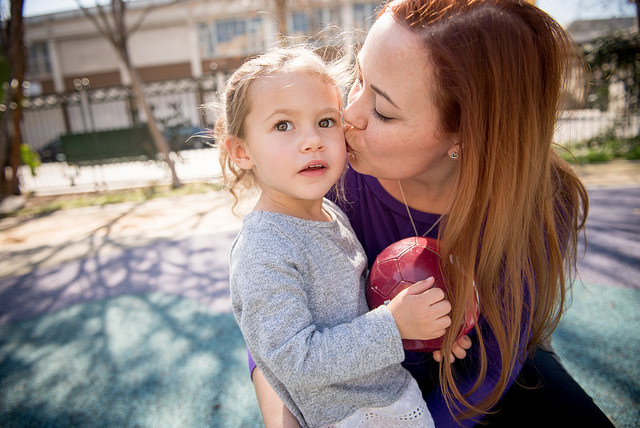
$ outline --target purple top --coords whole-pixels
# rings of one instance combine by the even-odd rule
[[[370,266],[381,251],[393,242],[415,235],[405,205],[390,195],[374,177],[360,174],[349,167],[344,180],[344,188],[346,195],[346,201],[336,201],[347,215],[358,238],[364,247]],[[438,365],[429,354],[405,351],[406,359],[404,365],[418,381],[422,390],[437,427],[457,426],[444,400],[438,384]],[[471,396],[472,402],[478,402],[490,392],[497,382],[501,369],[501,361],[499,351],[494,337],[481,319],[479,324],[482,329],[487,351],[488,371],[483,384]],[[473,385],[475,377],[473,366],[479,355],[474,331],[470,334],[473,344],[465,359],[457,362],[458,386],[463,391],[469,390]],[[419,234],[426,232],[438,220],[439,215],[418,211],[411,209],[411,215]],[[526,355],[523,346],[516,361],[508,387],[512,384],[520,371]],[[438,225],[427,236],[437,238]],[[464,426],[474,426],[473,421],[466,420]],[[336,200],[334,196],[330,195],[331,199]]]
[[[393,242],[415,235],[405,205],[388,194],[376,178],[360,174],[349,168],[345,175],[344,186],[347,201],[339,200],[332,194],[327,196],[334,201],[344,210],[357,236],[365,250],[370,266],[381,251]],[[438,365],[428,353],[405,351],[406,358],[403,364],[417,380],[419,384],[437,427],[455,427],[459,426],[454,420],[445,402],[438,384]],[[471,401],[477,403],[491,391],[500,376],[501,364],[499,351],[493,335],[480,318],[479,325],[482,329],[487,352],[488,369],[484,382],[471,396]],[[473,344],[465,359],[456,362],[458,386],[462,392],[470,390],[476,377],[474,363],[478,358],[478,350],[474,330],[470,334]],[[411,215],[419,234],[426,232],[438,219],[440,215],[411,210]],[[522,345],[507,387],[510,387],[520,371],[526,356]],[[437,225],[427,236],[436,238],[438,234]],[[473,421],[465,420],[463,426],[475,426]],[[250,358],[251,371],[256,366]]]

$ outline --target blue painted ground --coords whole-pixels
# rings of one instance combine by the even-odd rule
[[[262,426],[253,390],[247,375],[245,345],[229,309],[226,276],[226,253],[234,232],[228,232],[173,241],[165,240],[150,245],[38,269],[26,275],[0,280],[0,427],[76,427],[97,426],[120,427],[245,427]],[[593,205],[589,226],[589,249],[580,266],[582,282],[575,286],[573,303],[554,336],[554,346],[566,367],[618,427],[640,427],[640,212],[640,187],[614,190],[590,189]]]

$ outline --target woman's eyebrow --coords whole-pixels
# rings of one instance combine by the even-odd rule
[[[384,98],[397,109],[400,109],[397,105],[386,92],[376,86],[372,84],[370,85],[373,91]]]
[[[377,86],[372,84],[370,86],[375,93],[381,96],[387,100],[390,104],[392,104],[395,108],[400,109],[398,106],[387,93]],[[360,62],[360,58],[356,56],[356,60],[355,65],[357,74],[362,75],[361,67]]]

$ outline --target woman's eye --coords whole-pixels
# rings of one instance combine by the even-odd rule
[[[275,129],[278,131],[288,131],[292,129],[292,126],[290,122],[288,121],[280,121],[275,125]]]
[[[321,128],[327,128],[332,127],[335,123],[334,119],[328,118],[324,118],[326,119],[323,119],[318,122],[318,126]]]
[[[377,111],[377,110],[374,106],[372,113],[374,117],[378,120],[382,122],[388,122],[392,120],[390,117],[383,115]]]

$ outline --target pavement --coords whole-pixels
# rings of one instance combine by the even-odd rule
[[[177,239],[239,228],[241,219],[229,210],[233,200],[226,192],[211,192],[206,194],[181,196],[172,198],[152,199],[139,203],[123,203],[58,211],[46,216],[34,218],[24,218],[8,217],[0,220],[0,278],[28,273],[34,269],[51,266],[99,251],[104,252],[130,247],[146,245],[160,239]],[[640,161],[613,161],[607,163],[579,165],[576,169],[588,188],[602,188],[623,187],[640,185]],[[18,207],[25,201],[15,200],[4,201],[9,204],[9,209]],[[241,214],[249,204],[239,207]]]
[[[0,426],[197,426],[242,427],[262,426],[253,389],[246,373],[246,350],[230,310],[227,276],[228,250],[241,222],[230,210],[232,199],[222,191],[204,194],[58,211],[44,217],[1,219],[0,227]],[[574,302],[554,336],[554,346],[568,369],[618,427],[640,426],[640,381],[636,373],[640,363],[640,284],[640,162],[619,161],[578,167],[578,171],[589,188],[593,211],[588,224],[589,245],[580,263],[580,280],[574,289]]]

